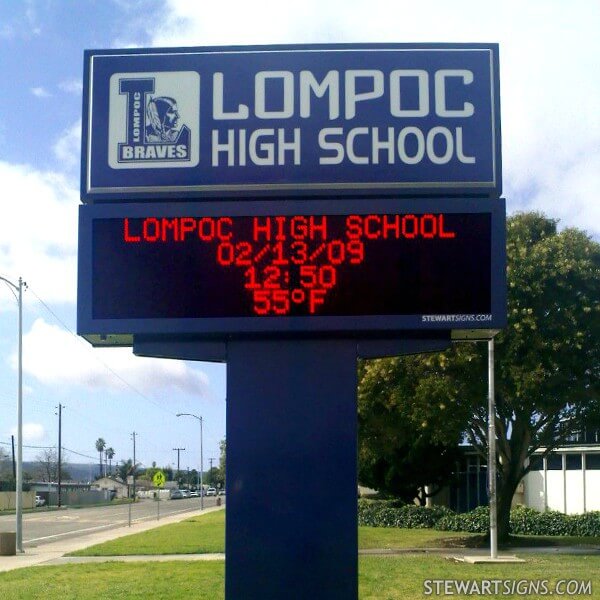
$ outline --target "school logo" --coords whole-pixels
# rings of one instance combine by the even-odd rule
[[[199,145],[200,75],[195,72],[179,72],[145,73],[114,73],[110,79],[108,163],[113,169],[141,168],[170,168],[193,167],[199,163]]]

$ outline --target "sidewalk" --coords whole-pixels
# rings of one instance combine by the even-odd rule
[[[133,523],[130,528],[126,526],[72,538],[31,547],[25,547],[25,551],[14,556],[0,556],[0,572],[38,565],[47,564],[65,564],[71,562],[97,562],[111,560],[190,560],[207,559],[217,560],[224,557],[224,555],[191,555],[130,557],[94,557],[86,558],[64,557],[65,554],[107,541],[181,521],[217,510],[221,510],[225,507],[213,507],[202,510],[196,510],[165,517],[158,520]]]

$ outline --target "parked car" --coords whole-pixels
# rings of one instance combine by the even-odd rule
[[[38,507],[43,506],[45,503],[46,502],[44,498],[38,495],[36,495],[35,498],[35,506]]]
[[[212,487],[209,487],[206,491],[206,496],[216,496],[217,494],[216,488]]]
[[[170,493],[170,499],[182,499],[184,498],[183,491],[179,489],[172,489]]]
[[[194,490],[195,491],[190,491],[189,497],[199,497],[199,492]]]
[[[181,490],[182,493],[184,498],[189,498],[191,496],[191,492],[189,491],[190,490],[185,489]]]
[[[219,489],[218,494],[219,496],[226,495],[226,493],[225,488],[221,488],[223,489]]]

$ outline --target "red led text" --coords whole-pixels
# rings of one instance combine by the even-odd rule
[[[252,314],[259,316],[288,316],[294,314],[318,314],[327,300],[327,296],[342,280],[347,269],[356,268],[367,259],[369,246],[385,240],[405,240],[412,243],[455,239],[457,234],[445,223],[444,214],[375,214],[340,216],[314,215],[235,217],[192,217],[123,219],[123,239],[125,243],[213,243],[215,263],[225,269],[240,269],[240,289],[247,293]]]
[[[228,240],[232,237],[232,230],[233,222],[231,218],[227,217],[214,218],[210,217],[195,218],[191,217],[161,218],[150,217],[142,220],[141,226],[134,228],[129,219],[124,218],[124,241],[129,243],[142,242],[152,243],[159,242],[184,242],[190,237],[196,237],[203,241]]]
[[[432,214],[416,215],[412,214],[404,215],[384,215],[372,214],[370,215],[349,215],[346,220],[348,238],[353,239],[365,238],[370,240],[381,239],[398,239],[402,238],[413,239],[421,237],[426,239],[441,238],[455,238],[455,233],[446,229],[444,223],[444,214]]]

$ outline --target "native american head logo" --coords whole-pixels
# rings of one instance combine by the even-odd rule
[[[167,72],[151,74],[114,74],[111,79],[111,98],[109,112],[109,165],[114,168],[150,167],[154,168],[195,166],[199,159],[199,75],[194,72]]]

